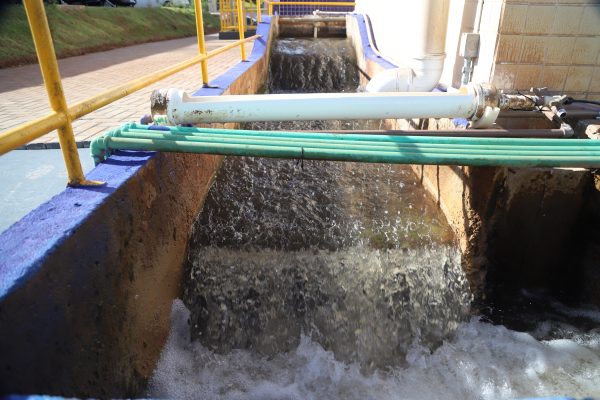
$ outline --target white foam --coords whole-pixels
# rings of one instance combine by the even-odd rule
[[[558,340],[539,342],[531,336],[482,322],[475,318],[460,326],[455,336],[433,352],[416,344],[412,346],[403,365],[384,372],[380,371],[368,376],[362,374],[358,365],[339,362],[318,344],[304,336],[295,351],[277,355],[268,359],[249,351],[237,350],[225,355],[216,354],[197,343],[191,343],[187,323],[189,312],[180,300],[176,300],[173,305],[171,333],[149,386],[149,396],[189,399],[431,399],[498,399],[531,396],[600,396],[600,342],[597,334],[576,340]]]

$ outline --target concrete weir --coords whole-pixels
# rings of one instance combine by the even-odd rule
[[[116,153],[89,174],[88,179],[107,181],[107,186],[96,188],[69,188],[23,218],[0,236],[0,394],[41,393],[83,397],[127,397],[142,396],[169,333],[172,300],[180,296],[184,259],[192,227],[221,164],[223,156],[125,151]],[[588,170],[485,168],[416,165],[411,168],[441,208],[459,241],[473,292],[482,299],[495,293],[486,278],[494,275],[494,284],[502,287],[553,286],[570,273],[563,266],[572,261],[579,269],[577,277],[569,280],[590,303],[600,304],[599,289],[592,287],[599,274],[590,260],[597,254],[595,246],[583,244],[573,232],[582,227],[582,235],[594,231],[587,218],[597,218],[593,204],[597,200],[593,177]],[[277,18],[264,18],[256,33],[263,36],[256,41],[250,57],[210,83],[211,87],[199,89],[195,96],[259,93],[266,83],[271,39],[280,34]],[[346,34],[354,45],[363,79],[395,65],[382,58],[370,45],[367,26],[362,15],[346,16]],[[425,121],[386,120],[388,129],[423,128]],[[336,36],[340,33],[337,20],[318,27],[324,35]],[[306,26],[285,27],[292,37],[304,29],[317,32],[311,22]],[[452,126],[451,121],[426,121],[427,126]],[[578,247],[582,256],[573,262],[570,251]]]

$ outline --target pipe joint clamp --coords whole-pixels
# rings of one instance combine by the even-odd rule
[[[461,91],[468,93],[474,96],[474,101],[476,108],[470,119],[470,126],[473,128],[488,128],[494,124],[500,112],[500,96],[495,86],[491,84],[485,83],[483,84],[470,84],[462,87]]]

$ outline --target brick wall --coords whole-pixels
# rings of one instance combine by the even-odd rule
[[[501,88],[508,89],[525,90],[531,87],[547,87],[551,90],[568,94],[576,97],[600,100],[600,0],[504,0],[502,6],[502,10],[495,50],[495,59],[492,72],[493,83]]]

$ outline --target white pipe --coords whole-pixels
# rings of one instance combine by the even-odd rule
[[[409,59],[402,62],[402,67],[392,72],[386,71],[374,77],[365,89],[369,92],[401,91],[424,92],[433,90],[438,84],[442,74],[445,56],[445,46],[449,7],[449,0],[435,0],[401,1],[389,0],[386,4],[392,8],[379,8],[373,3],[365,3],[361,10],[368,13],[374,25],[374,31],[378,43],[383,43],[379,50],[384,53],[407,54]],[[396,19],[390,19],[393,14],[394,6],[396,11],[404,13],[405,20],[400,22]],[[390,43],[386,43],[390,39],[394,40],[392,49]],[[381,37],[377,36],[377,32],[382,33]],[[382,15],[388,13],[387,17]]]
[[[396,68],[383,71],[373,77],[366,86],[366,91],[371,93],[390,92],[428,92],[434,89],[438,84],[443,70],[444,58],[429,58],[431,59],[415,60],[411,61],[412,68]]]
[[[410,54],[412,59],[422,60],[434,58],[445,58],[445,46],[449,9],[449,0],[421,0],[412,2],[413,6],[413,13],[410,17],[410,27],[411,35],[404,38],[412,50]]]
[[[409,118],[472,118],[477,113],[480,102],[480,97],[472,86],[457,93],[376,93],[292,94],[209,96],[201,97],[193,97],[182,91],[170,88],[167,92],[153,94],[152,115],[166,114],[169,124],[188,124],[268,121],[331,120]]]

